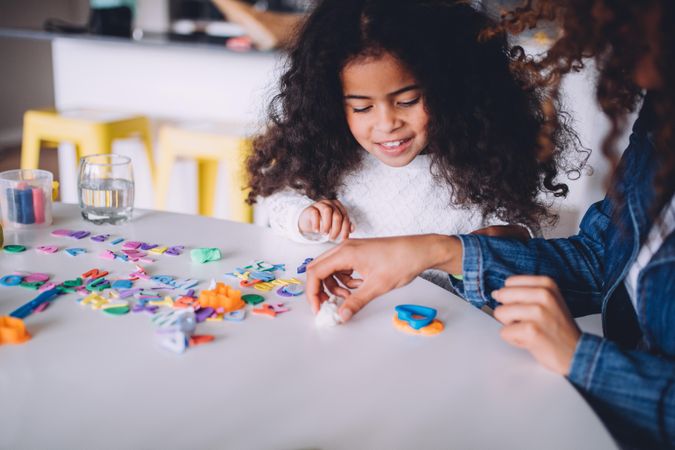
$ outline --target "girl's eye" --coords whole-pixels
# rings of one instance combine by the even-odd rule
[[[403,108],[412,106],[416,104],[420,101],[421,97],[422,96],[420,96],[408,101],[404,101],[398,102],[398,106],[405,107]]]
[[[366,112],[372,108],[372,106],[368,106],[364,107],[352,107],[352,111],[355,113],[362,113]]]

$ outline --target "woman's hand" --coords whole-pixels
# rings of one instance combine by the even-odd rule
[[[510,344],[527,349],[539,363],[561,375],[568,375],[573,357],[581,332],[572,318],[555,282],[551,278],[543,276],[528,276],[523,275],[508,277],[503,288],[493,292],[492,296],[502,304],[494,310],[494,317],[505,325],[501,331],[502,338]]]
[[[439,235],[419,235],[387,238],[347,240],[315,259],[307,268],[306,294],[314,312],[318,311],[321,303],[329,297],[324,291],[324,287],[330,292],[346,299],[339,311],[343,321],[347,321],[364,306],[375,298],[411,282],[418,274],[430,268],[437,268],[450,273],[461,273],[462,245],[458,238]]]
[[[329,236],[330,241],[337,241],[339,236],[344,240],[348,238],[353,229],[353,225],[350,220],[346,209],[339,200],[321,200],[306,208],[301,214],[298,221],[298,227],[302,233],[320,233]]]

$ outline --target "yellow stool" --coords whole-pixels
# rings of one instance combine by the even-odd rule
[[[82,156],[103,153],[112,153],[112,141],[138,135],[141,139],[145,146],[151,174],[153,178],[154,168],[149,120],[143,116],[112,116],[108,114],[93,112],[66,112],[62,113],[52,110],[29,110],[24,115],[21,169],[38,169],[40,151],[42,142],[57,144],[66,141],[74,143],[76,151],[77,163]]]
[[[252,207],[244,202],[247,196],[244,162],[251,149],[251,141],[239,135],[219,133],[218,132],[166,125],[159,130],[158,146],[160,165],[158,170],[157,201],[158,209],[165,209],[172,168],[177,158],[182,157],[190,158],[197,161],[198,191],[198,210],[201,215],[213,216],[214,211],[216,186],[219,162],[224,161],[227,173],[229,209],[226,219],[248,223],[252,222]]]

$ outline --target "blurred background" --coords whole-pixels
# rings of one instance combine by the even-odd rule
[[[61,183],[61,201],[77,202],[76,174],[78,157],[88,153],[111,152],[129,155],[133,160],[136,182],[136,207],[201,214],[265,224],[265,210],[250,211],[242,202],[239,165],[249,148],[249,137],[262,127],[264,109],[274,91],[284,57],[283,45],[288,34],[311,6],[312,0],[53,0],[0,0],[0,57],[2,72],[0,91],[0,170],[37,166],[52,171]],[[567,199],[552,205],[562,215],[557,227],[545,230],[546,236],[565,236],[576,232],[583,210],[604,196],[607,169],[598,149],[608,125],[594,102],[594,72],[592,66],[564,81],[564,95],[584,146],[592,150],[588,170],[569,182],[571,191]],[[556,35],[555,27],[528,32],[520,42],[531,53],[541,53]],[[476,3],[494,14],[520,2],[495,0]]]

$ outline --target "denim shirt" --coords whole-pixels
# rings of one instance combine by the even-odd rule
[[[582,220],[579,233],[566,239],[533,239],[525,243],[509,239],[472,235],[459,236],[463,245],[463,281],[451,280],[459,294],[476,306],[498,305],[489,293],[503,286],[506,278],[515,274],[537,274],[551,276],[557,283],[574,317],[601,312],[605,338],[583,333],[576,347],[568,379],[582,394],[621,444],[641,448],[675,448],[675,233],[670,234],[640,273],[637,282],[637,309],[631,303],[623,281],[653,223],[654,177],[658,167],[649,130],[648,112],[643,108],[618,169],[615,186],[619,196],[610,194],[602,201],[591,206]]]

